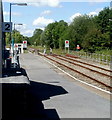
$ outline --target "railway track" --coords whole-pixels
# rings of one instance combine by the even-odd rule
[[[74,65],[77,66],[84,68],[91,71],[95,72],[99,74],[110,78],[111,80],[112,76],[111,77],[110,72],[109,70],[107,75],[105,72],[106,70],[107,72],[107,69],[103,70],[103,72],[101,72],[97,70],[93,69],[89,67],[90,65],[92,64],[88,64],[89,66],[88,67],[83,65],[84,64],[86,63],[80,64],[77,63],[81,61],[77,61],[76,63],[76,60],[74,64],[73,60],[74,61],[73,59],[66,58],[68,57],[60,56],[53,56],[61,60],[65,61]],[[63,60],[63,58],[64,58],[64,59]],[[95,66],[95,68],[96,68],[96,67]],[[100,67],[99,68],[100,70]]]
[[[43,55],[40,53],[41,56],[45,56],[44,57],[52,62],[54,62],[52,63],[57,65],[55,66],[57,66],[65,71],[71,75],[81,80],[82,81],[86,82],[92,85],[97,86],[97,87],[105,90],[110,92],[112,90],[112,86],[110,84],[112,77],[110,74],[111,70],[106,69],[95,65],[89,64],[91,63],[87,63],[80,61],[79,61],[75,59],[70,57],[71,56],[67,56],[51,55]],[[85,69],[86,72],[82,72],[84,71],[81,69]],[[93,76],[96,75],[96,77]],[[93,68],[94,66],[94,70]]]
[[[72,75],[76,77],[74,74],[74,73],[78,73],[78,75],[81,75],[81,80],[85,81],[90,84],[94,85],[105,90],[110,91],[112,90],[112,86],[111,86],[109,81],[108,84],[103,81],[100,80],[95,78],[92,76],[88,75],[73,68],[65,64],[64,63],[64,62],[58,60],[52,59],[55,57],[53,56],[44,56],[44,57],[57,64],[58,66],[59,67],[65,70],[71,74]],[[55,58],[57,58],[56,55]],[[79,78],[80,80],[80,77]]]
[[[112,72],[112,70],[107,69],[103,68],[96,65],[90,64],[89,63],[83,62],[82,61],[79,61],[75,59],[72,59],[72,58],[78,58],[76,57],[75,56],[73,57],[73,55],[69,55],[67,54],[66,56],[67,56],[67,57],[63,56],[65,58],[82,64],[84,64],[89,66],[95,67],[95,68],[101,69],[101,70],[104,70],[105,72]],[[68,58],[67,58],[68,57]]]

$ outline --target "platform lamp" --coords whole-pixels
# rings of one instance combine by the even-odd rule
[[[10,3],[10,13],[9,20],[11,24],[11,6],[14,5],[23,6],[27,6],[27,4],[25,3]],[[11,32],[10,34],[10,42],[11,40]]]
[[[11,6],[14,5],[23,6],[27,6],[27,3],[10,3],[10,12],[9,21],[11,24]],[[14,40],[12,38],[12,41],[11,40],[11,31],[10,33],[10,41],[12,42],[12,45],[11,47],[13,48],[14,46],[13,47],[14,43]],[[13,50],[12,51],[12,55],[11,55],[13,59]]]
[[[15,26],[18,25],[24,25],[20,23],[19,24],[15,24],[14,22],[14,37],[12,39],[12,48],[11,46],[12,50],[12,54],[13,52],[12,59],[12,63],[14,63],[14,68],[16,68],[16,55],[14,51],[16,51],[14,49],[15,37],[15,29],[16,31]]]

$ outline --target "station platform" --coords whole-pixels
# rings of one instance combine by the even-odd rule
[[[72,80],[63,73],[56,68],[45,61],[44,58],[36,54],[28,53],[26,54],[21,54],[20,59],[20,63],[22,67],[26,70],[27,75],[28,75],[34,97],[38,98],[41,102],[43,106],[43,111],[44,109],[45,114],[49,120],[58,120],[66,118],[68,119],[73,118],[71,119],[82,118],[105,118],[109,119],[110,117],[110,100],[104,98],[82,87],[75,84],[74,80]]]
[[[27,96],[28,92],[28,91],[30,87],[30,81],[29,81],[24,69],[20,68],[10,68],[8,69],[4,69],[3,72],[3,78],[0,78],[0,87],[2,94],[2,96],[0,93],[2,100],[2,120],[7,120],[11,119],[12,120],[16,120],[16,119],[18,120],[22,118],[24,118],[24,116],[27,112],[27,107],[26,103],[28,103],[28,94]]]
[[[12,120],[65,120],[70,120],[68,119],[77,120],[83,118],[83,119],[88,120],[100,120],[110,120],[110,106],[111,104],[109,100],[102,97],[82,87],[77,85],[74,81],[69,79],[66,75],[53,66],[52,66],[45,61],[44,58],[38,55],[30,53],[25,53],[20,55],[20,65],[22,70],[24,74],[23,75],[19,72],[16,73],[20,75],[14,76],[10,76],[2,79],[3,85],[3,91],[4,89],[3,96],[4,100],[3,105],[3,114],[3,119],[9,120],[9,118]]]

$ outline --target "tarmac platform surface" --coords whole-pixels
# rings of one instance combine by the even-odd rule
[[[54,67],[45,62],[44,59],[37,55],[30,53],[26,53],[28,54],[21,54],[20,57],[20,65],[25,69],[30,82],[30,87],[31,85],[30,92],[32,97],[29,98],[33,101],[30,101],[31,108],[33,112],[32,116],[36,118],[39,114],[43,116],[42,118],[46,120],[59,120],[63,118],[103,118],[110,118],[110,101],[104,98],[81,87],[77,85],[72,81],[71,81],[64,77],[60,74],[56,72]]]

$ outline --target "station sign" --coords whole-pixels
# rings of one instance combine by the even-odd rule
[[[2,25],[2,31],[5,32],[12,32],[12,22],[3,22]]]
[[[65,40],[65,47],[69,47],[69,40]]]
[[[23,41],[23,48],[25,48],[26,50],[27,46],[27,41]]]

